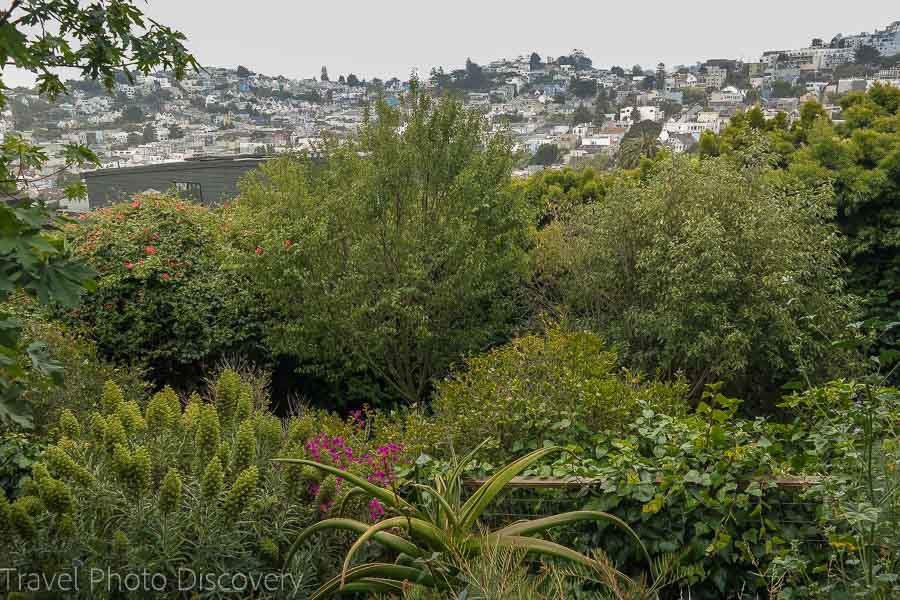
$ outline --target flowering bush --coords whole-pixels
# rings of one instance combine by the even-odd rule
[[[229,265],[228,252],[218,226],[216,213],[201,206],[162,196],[137,196],[133,201],[93,212],[69,231],[74,254],[85,258],[98,273],[97,289],[80,308],[68,314],[72,321],[84,326],[103,354],[119,362],[137,363],[153,367],[156,376],[164,381],[184,381],[178,377],[223,355],[240,351],[259,358],[267,356],[259,342],[261,338],[262,318],[251,285]]]

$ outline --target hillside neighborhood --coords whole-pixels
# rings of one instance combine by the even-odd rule
[[[785,118],[789,124],[799,118],[801,104],[816,100],[836,122],[842,118],[835,100],[851,91],[865,91],[877,82],[900,87],[900,25],[898,21],[872,33],[834,36],[830,41],[814,38],[806,48],[765,51],[756,63],[717,58],[694,64],[600,68],[580,49],[556,58],[533,53],[480,65],[467,59],[465,67],[447,72],[440,68],[418,75],[419,84],[435,94],[452,94],[484,114],[493,131],[508,131],[515,139],[520,158],[518,176],[565,165],[590,164],[599,168],[613,164],[627,137],[653,138],[652,143],[678,153],[693,151],[704,132],[720,133],[735,114],[757,105],[766,119]],[[0,134],[13,131],[42,146],[51,158],[39,172],[30,173],[32,191],[75,213],[90,208],[88,202],[63,199],[61,187],[79,174],[63,169],[62,148],[69,143],[87,144],[101,159],[100,170],[141,167],[213,157],[277,154],[307,149],[313,151],[324,135],[343,137],[356,130],[365,118],[367,105],[379,98],[396,105],[411,83],[398,79],[365,81],[352,74],[330,77],[325,66],[318,77],[298,80],[260,74],[241,66],[233,68],[208,67],[178,82],[172,73],[121,75],[111,96],[97,82],[72,82],[70,94],[51,104],[24,87],[9,91],[10,102],[0,117]]]

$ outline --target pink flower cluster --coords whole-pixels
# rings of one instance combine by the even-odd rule
[[[394,443],[390,443],[380,447],[373,453],[368,452],[361,455],[355,455],[353,449],[342,436],[331,437],[324,433],[320,433],[306,444],[306,449],[309,455],[313,460],[320,461],[325,454],[329,455],[333,465],[342,469],[347,469],[352,465],[367,465],[369,473],[366,480],[376,485],[386,488],[396,479],[394,468],[402,459],[403,446]],[[372,499],[368,505],[370,518],[374,521],[382,517],[386,513],[383,505],[376,499]],[[318,492],[318,486],[313,486],[309,491],[315,496]],[[337,477],[337,487],[339,492],[343,480]],[[326,511],[330,506],[322,506],[321,510]]]

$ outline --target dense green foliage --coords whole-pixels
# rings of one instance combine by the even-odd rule
[[[571,169],[544,171],[519,184],[528,203],[537,213],[537,225],[543,227],[562,214],[569,212],[578,206],[595,202],[603,198],[616,176],[601,173],[589,167],[578,171]]]
[[[618,373],[616,354],[606,349],[598,337],[588,332],[566,332],[553,328],[543,334],[517,338],[513,342],[482,355],[467,359],[462,370],[437,385],[433,405],[435,422],[457,451],[467,451],[481,440],[494,437],[498,445],[493,456],[509,459],[523,451],[538,449],[548,444],[582,444],[599,434],[614,435],[640,414],[641,404],[652,398],[655,405],[670,414],[677,414],[685,408],[686,384],[644,383],[628,372]]]
[[[69,314],[70,320],[84,329],[95,342],[102,355],[118,362],[149,367],[156,379],[187,387],[184,378],[196,370],[211,367],[218,358],[239,351],[260,361],[267,358],[260,346],[264,319],[250,282],[233,265],[218,215],[208,209],[173,198],[158,196],[137,197],[130,203],[96,211],[69,230],[74,255],[84,259],[97,273],[97,289],[83,305]]]
[[[854,92],[840,99],[842,122],[832,123],[818,104],[812,101],[801,107],[799,118],[790,127],[785,114],[767,122],[757,108],[736,117],[718,139],[706,139],[707,154],[729,154],[740,149],[753,139],[752,131],[763,132],[779,159],[777,164],[793,176],[812,185],[832,185],[834,190],[835,221],[846,238],[841,252],[850,269],[847,281],[850,291],[864,300],[864,316],[870,326],[881,329],[898,320],[900,313],[900,259],[898,235],[900,215],[900,89],[875,84],[868,93]],[[879,350],[895,352],[899,348],[895,330],[882,337]],[[885,362],[890,362],[894,354],[885,356]]]
[[[61,221],[44,208],[3,202],[0,209],[0,302],[36,300],[44,305],[72,307],[78,304],[82,295],[92,286],[91,277],[93,273],[83,262],[71,260],[59,232]],[[32,368],[60,382],[62,375],[58,367],[47,358],[47,344],[40,340],[26,341],[21,323],[9,308],[5,306],[0,311],[0,426],[13,423],[21,427],[31,427],[31,408],[21,395],[24,389],[22,380]]]
[[[608,191],[603,201],[580,207],[543,230],[536,256],[537,279],[545,294],[622,346],[626,365],[668,377],[683,371],[696,393],[706,383],[725,379],[736,389],[762,393],[797,376],[798,370],[811,380],[828,373],[835,352],[831,342],[841,337],[853,313],[853,301],[844,294],[838,252],[839,237],[829,220],[833,212],[828,188],[774,181],[759,154],[746,155],[747,165],[726,159],[679,159],[662,161],[644,182],[634,183],[624,178]]]
[[[183,45],[184,35],[145,16],[132,0],[112,0],[91,3],[89,10],[70,0],[15,0],[0,15],[0,70],[11,67],[36,73],[38,93],[52,100],[68,91],[61,80],[60,67],[78,69],[86,79],[101,80],[108,91],[113,89],[116,71],[123,71],[130,80],[132,70],[146,74],[158,67],[171,69],[178,79],[190,68],[198,68],[198,64]],[[23,290],[45,304],[74,305],[90,282],[90,272],[77,262],[71,262],[57,236],[49,235],[59,230],[59,222],[49,210],[23,199],[29,185],[29,171],[40,170],[50,158],[41,146],[15,133],[6,134],[0,145],[0,191],[16,201],[0,203],[0,302],[5,301],[13,291]],[[10,422],[26,427],[30,425],[30,408],[20,395],[22,388],[19,381],[29,364],[49,374],[62,375],[44,357],[46,346],[40,342],[23,344],[20,323],[4,312],[0,314],[0,425]],[[66,144],[61,152],[62,170],[40,178],[54,177],[70,168],[99,163],[96,155],[84,145]],[[83,196],[86,190],[83,182],[77,180],[64,188],[68,198]],[[0,80],[0,109],[6,106],[7,98]]]
[[[481,118],[450,99],[435,103],[426,95],[411,94],[402,113],[380,103],[377,118],[366,123],[357,137],[345,143],[326,143],[322,165],[302,158],[273,161],[243,183],[240,199],[230,211],[236,247],[244,249],[246,270],[275,314],[270,323],[269,341],[274,351],[295,357],[308,370],[327,369],[330,377],[370,374],[383,384],[389,397],[413,403],[425,400],[433,378],[442,376],[458,356],[489,346],[505,336],[519,309],[518,290],[526,278],[530,220],[525,204],[510,188],[510,141],[501,135],[488,138]],[[350,389],[347,393],[366,398],[366,389]]]

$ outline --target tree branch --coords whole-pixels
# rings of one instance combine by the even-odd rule
[[[9,20],[13,12],[19,7],[23,0],[13,0],[13,1],[9,9],[1,14],[0,15],[0,26],[5,25]]]

